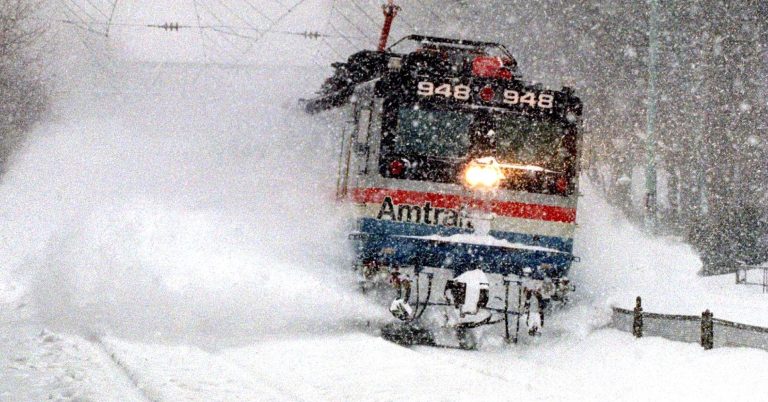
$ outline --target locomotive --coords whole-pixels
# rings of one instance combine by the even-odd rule
[[[307,112],[341,111],[343,119],[338,168],[337,199],[351,206],[356,229],[349,235],[356,257],[355,267],[364,290],[374,288],[376,283],[391,282],[396,293],[389,309],[397,319],[381,328],[383,337],[404,344],[421,344],[472,349],[478,344],[472,330],[484,325],[503,324],[505,339],[517,343],[521,320],[526,320],[529,334],[539,333],[548,305],[565,301],[573,287],[566,277],[572,264],[578,188],[582,103],[571,88],[551,89],[525,81],[518,75],[516,60],[506,47],[498,43],[409,35],[388,48],[354,53],[345,63],[334,63],[335,73],[324,84],[317,97],[303,102]],[[436,328],[448,328],[451,335],[439,336]]]

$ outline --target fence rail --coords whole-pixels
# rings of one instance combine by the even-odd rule
[[[768,293],[768,267],[762,266],[743,266],[736,268],[735,273],[736,284],[740,284],[757,286],[761,286],[763,293]],[[762,282],[752,282],[748,281],[748,274],[750,270],[762,271]]]
[[[714,318],[712,313],[708,310],[704,311],[701,316],[664,314],[647,312],[643,311],[640,297],[638,297],[634,311],[613,306],[612,319],[612,326],[620,330],[633,333],[636,337],[651,336],[657,336],[672,340],[699,344],[706,349],[710,349],[714,347],[747,347],[768,350],[768,328],[750,325]]]

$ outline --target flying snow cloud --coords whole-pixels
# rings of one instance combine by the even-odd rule
[[[188,25],[209,25],[226,14],[238,26],[257,18],[281,22],[275,28],[298,26],[317,30],[318,18],[311,5],[289,10],[277,3],[260,15],[229,16],[229,11],[211,6],[195,9],[192,2],[176,1],[161,5],[145,1],[116,8],[109,39],[68,26],[55,38],[61,50],[56,99],[49,119],[37,128],[11,163],[0,184],[0,298],[18,297],[19,292],[8,292],[8,283],[16,283],[49,327],[92,335],[102,333],[174,339],[208,336],[219,339],[235,333],[265,336],[276,332],[319,331],[378,315],[355,290],[345,238],[347,231],[343,214],[334,201],[337,131],[316,118],[305,117],[296,102],[317,88],[327,71],[317,66],[315,47],[308,47],[305,38],[273,34],[238,39],[203,29],[170,32],[148,29],[145,23],[179,22]]]
[[[333,200],[336,156],[334,129],[303,115],[296,102],[303,90],[290,85],[298,76],[316,83],[321,72],[311,69],[224,69],[196,66],[159,69],[139,64],[124,72],[135,79],[130,92],[114,95],[80,96],[59,102],[56,116],[39,127],[12,164],[0,187],[3,221],[0,250],[5,272],[11,271],[28,281],[27,291],[50,326],[88,333],[117,332],[127,335],[173,338],[209,335],[219,338],[234,332],[264,335],[285,329],[315,331],[374,316],[364,300],[353,291],[343,216]]]

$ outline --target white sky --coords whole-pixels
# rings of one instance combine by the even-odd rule
[[[108,45],[120,56],[131,60],[230,63],[250,63],[276,65],[311,65],[323,43],[318,40],[280,34],[267,34],[260,40],[256,40],[261,34],[253,29],[267,29],[300,0],[196,0],[118,0]],[[322,31],[330,8],[328,0],[305,0],[271,29],[279,31]],[[72,20],[95,21],[96,29],[103,31],[114,0],[60,0],[63,17]],[[178,32],[167,32],[162,29],[119,25],[124,24],[151,24],[178,23],[182,25],[198,25],[195,2],[201,25],[231,26],[246,28],[236,30],[236,34],[252,37],[244,38],[207,29],[183,29]],[[316,59],[319,64],[327,64],[334,57],[327,56]]]

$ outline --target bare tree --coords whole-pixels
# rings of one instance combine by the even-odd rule
[[[40,56],[35,50],[45,31],[44,25],[37,15],[42,3],[28,0],[0,0],[0,174],[4,169],[10,155],[19,144],[24,135],[41,116],[47,103],[47,97],[42,79],[42,72]]]

